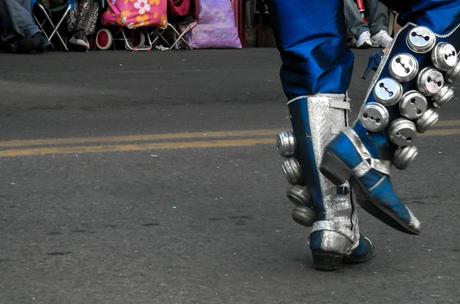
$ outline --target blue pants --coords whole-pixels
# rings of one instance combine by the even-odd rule
[[[31,0],[0,0],[0,18],[4,27],[1,36],[1,41],[6,41],[13,38],[28,38],[40,31],[33,19],[31,11]]]
[[[307,0],[271,0],[270,4],[274,22],[275,35],[283,63],[280,74],[285,95],[290,99],[300,96],[311,95],[319,93],[345,93],[349,86],[354,58],[352,53],[345,45],[345,29],[343,0],[323,0],[319,1]],[[399,23],[403,25],[409,22],[428,27],[436,33],[443,34],[454,28],[460,22],[460,0],[380,0],[391,9],[399,12]]]

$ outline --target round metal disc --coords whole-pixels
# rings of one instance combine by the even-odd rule
[[[444,79],[442,73],[436,69],[427,67],[422,70],[419,74],[417,80],[417,86],[419,90],[423,95],[428,96],[432,96],[436,94],[440,91],[444,84]]]
[[[417,53],[425,53],[431,50],[434,46],[436,42],[436,38],[432,31],[425,27],[419,26],[412,29],[408,34],[406,38],[406,42],[409,48],[413,51]]]
[[[375,99],[379,102],[386,106],[391,106],[395,104],[399,101],[402,96],[403,90],[402,86],[399,82],[394,79],[390,78],[383,78],[378,81],[375,86],[373,91]]]
[[[415,78],[418,72],[419,68],[418,62],[416,58],[409,54],[404,53],[400,54],[394,56],[391,60],[389,66],[389,71],[392,76],[398,80],[402,82],[407,82]]]

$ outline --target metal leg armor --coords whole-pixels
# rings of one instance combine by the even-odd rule
[[[327,180],[318,170],[324,148],[333,137],[346,127],[346,119],[349,105],[344,95],[350,82],[353,55],[346,47],[343,39],[345,30],[342,1],[338,0],[323,2],[299,0],[274,0],[270,2],[275,28],[275,33],[283,64],[281,71],[281,79],[285,93],[289,100],[288,105],[294,133],[284,132],[278,136],[278,146],[281,155],[286,158],[283,163],[283,169],[292,185],[288,192],[288,196],[296,205],[293,212],[293,219],[304,226],[314,226],[310,235],[310,247],[313,254],[314,266],[319,269],[328,270],[337,269],[344,260],[355,263],[367,261],[372,255],[372,246],[369,240],[360,236],[358,226],[356,213],[352,203],[349,185],[346,181],[337,186]],[[324,18],[316,18],[319,14]],[[324,11],[331,12],[323,15]]]
[[[337,185],[350,180],[360,203],[365,210],[389,225],[401,231],[417,235],[420,231],[420,222],[393,190],[390,178],[390,168],[392,164],[397,168],[405,169],[418,153],[414,141],[418,133],[422,133],[438,121],[439,116],[436,110],[443,105],[454,100],[454,90],[448,85],[460,76],[460,65],[457,54],[460,44],[460,0],[450,10],[441,22],[427,17],[440,15],[420,14],[419,25],[408,23],[398,34],[388,54],[384,56],[369,89],[365,102],[353,127],[345,130],[326,147],[321,166],[321,172]],[[442,4],[438,3],[434,5],[434,9],[441,9]],[[452,6],[453,1],[445,1],[446,6]],[[448,16],[450,23],[445,20]]]
[[[372,247],[368,239],[360,238],[357,215],[352,203],[350,188],[348,182],[336,186],[325,178],[319,171],[318,167],[325,147],[346,125],[349,104],[344,95],[338,94],[316,94],[318,95],[298,97],[289,101],[288,105],[294,133],[284,132],[278,136],[278,148],[281,156],[285,157],[282,168],[293,187],[288,190],[288,196],[297,207],[293,210],[293,219],[305,226],[312,226],[312,231],[310,235],[310,247],[312,251],[315,267],[324,270],[332,270],[339,267],[345,256],[351,256],[347,261],[352,262],[363,262],[372,256]],[[360,252],[355,252],[356,259],[351,255],[361,242]]]

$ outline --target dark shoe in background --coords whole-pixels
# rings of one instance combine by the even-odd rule
[[[51,48],[51,44],[42,32],[38,32],[31,37],[37,39],[40,41],[40,44],[37,49],[38,52],[43,52],[50,48]]]
[[[90,44],[84,31],[78,31],[70,38],[69,42],[72,46],[73,49],[77,51],[88,51],[90,48]]]
[[[22,53],[26,54],[29,53],[36,52],[40,45],[40,40],[32,37],[30,38],[19,39],[5,43],[4,47],[7,52],[16,53]]]

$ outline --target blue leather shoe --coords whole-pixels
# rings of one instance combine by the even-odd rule
[[[345,255],[343,259],[343,263],[350,264],[356,264],[363,263],[368,261],[374,257],[374,247],[371,242],[368,238],[361,235],[360,238],[359,242],[358,247],[353,250],[349,255]]]
[[[372,139],[365,133],[360,124],[354,127],[363,133],[361,136],[352,128],[347,129],[337,136],[327,147],[324,153],[320,170],[327,177],[335,184],[341,184],[345,181],[350,180],[357,197],[359,204],[367,211],[387,224],[401,231],[412,234],[420,234],[420,223],[410,210],[398,197],[393,189],[389,175],[391,165],[391,161],[377,158],[379,148],[372,143]],[[384,144],[385,140],[384,137],[379,139]],[[383,148],[388,145],[382,144]],[[364,141],[360,137],[365,137]]]
[[[448,83],[453,83],[460,76],[460,64],[456,50],[460,45],[460,25],[451,27],[451,32],[435,33],[426,27],[408,23],[398,34],[388,53],[382,60],[367,95],[357,120],[352,127],[343,131],[328,144],[323,155],[320,171],[337,186],[349,180],[356,195],[358,203],[368,212],[387,224],[401,231],[411,234],[420,234],[420,222],[394,191],[390,178],[390,169],[392,164],[399,169],[405,169],[418,153],[414,143],[417,133],[423,133],[440,119],[436,109],[455,99],[454,92]]]

